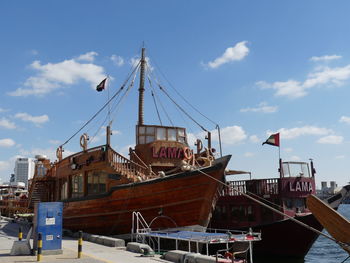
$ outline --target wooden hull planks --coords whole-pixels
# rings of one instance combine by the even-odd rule
[[[224,170],[231,156],[227,156],[216,160],[215,164],[211,167],[202,169],[204,174],[199,171],[184,172],[177,174],[147,181],[113,187],[109,193],[99,196],[94,196],[73,200],[67,200],[64,204],[64,227],[73,230],[82,230],[90,233],[109,234],[121,234],[130,233],[131,229],[132,211],[140,211],[148,223],[161,214],[170,219],[165,221],[165,217],[157,219],[151,227],[175,227],[173,220],[178,227],[198,225],[206,227],[210,219],[212,210],[215,205],[218,191],[223,186],[213,178],[222,182],[224,179]],[[205,173],[213,177],[214,178],[207,177]]]

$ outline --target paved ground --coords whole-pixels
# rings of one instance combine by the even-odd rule
[[[79,263],[98,263],[103,262],[112,263],[147,263],[168,262],[163,260],[157,255],[154,257],[143,257],[139,254],[126,251],[123,249],[119,249],[105,246],[85,241],[83,243],[83,257],[79,259],[77,257],[77,240],[64,238],[62,244],[63,254],[57,255],[42,255],[42,262]],[[9,223],[8,221],[0,220],[0,263],[15,263],[36,262],[36,256],[9,256],[14,241],[17,240],[19,224],[15,223]],[[22,225],[23,232],[26,233],[29,227],[25,225]],[[27,236],[24,233],[24,238]]]

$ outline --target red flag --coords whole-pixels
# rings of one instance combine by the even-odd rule
[[[267,144],[275,146],[278,146],[279,148],[280,144],[280,137],[279,135],[281,134],[277,133],[276,134],[272,134],[263,144],[262,142],[262,145]]]
[[[105,89],[105,83],[107,79],[106,77],[101,83],[97,85],[96,89],[99,93],[100,92]]]

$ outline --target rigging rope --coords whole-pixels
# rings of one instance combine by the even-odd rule
[[[150,86],[152,90],[151,91],[152,98],[155,106],[158,118],[160,122],[160,125],[163,126],[162,122],[158,108],[154,95],[153,89],[150,77],[149,76],[148,74],[147,76],[149,83]]]
[[[174,127],[174,124],[171,119],[164,107],[155,90],[153,86],[154,85],[150,85],[150,86],[152,90],[155,95],[156,100],[158,101],[167,118],[171,125],[172,126]]]
[[[119,90],[104,104],[102,108],[89,119],[80,129],[76,132],[67,140],[61,145],[59,146],[62,147],[66,144],[73,138],[83,129],[100,113],[106,108],[109,104],[124,88],[127,83],[131,77],[132,75],[136,70],[139,66],[140,62],[139,62],[132,72],[127,78]]]
[[[109,120],[109,123],[111,123],[114,121],[114,117],[111,121],[110,118],[110,113],[114,113],[117,109],[117,108],[123,101],[127,96],[132,87],[133,87],[136,76],[136,72],[138,71],[135,71],[133,77],[133,78],[128,87],[125,91],[123,95],[121,96],[120,100],[113,105],[112,110],[109,107],[109,112],[108,116],[107,115],[97,131],[96,132],[93,136],[91,141],[89,141],[89,143],[92,142],[93,138],[95,138],[98,133],[106,122],[108,117]],[[119,97],[120,93],[119,93],[118,97]],[[114,100],[117,101],[117,100],[118,99]]]
[[[189,118],[194,122],[204,131],[208,132],[208,130],[206,129],[193,118],[177,103],[174,100],[165,90],[159,83],[158,85],[161,91],[163,91],[167,96],[181,111]]]
[[[158,70],[163,77],[169,84],[169,85],[178,95],[179,96],[193,109],[202,116],[215,125],[219,125],[217,123],[212,120],[208,117],[203,114],[197,109],[181,95],[181,93],[177,91],[177,90],[166,77],[160,69],[160,68],[154,59],[152,59],[152,60],[156,66]]]

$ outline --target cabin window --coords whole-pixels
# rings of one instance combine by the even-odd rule
[[[157,128],[157,133],[156,137],[158,137],[155,139],[160,140],[166,140],[166,129],[164,128]]]
[[[171,141],[176,141],[176,137],[177,139],[176,134],[176,130],[174,129],[168,129],[168,140]]]
[[[71,192],[72,198],[80,197],[84,196],[84,191],[83,174],[77,174],[72,176],[71,187],[72,187]]]
[[[68,197],[68,182],[65,180],[61,185],[61,200],[67,199]]]
[[[288,198],[284,200],[284,204],[287,209],[292,210],[294,206],[293,201],[293,200]]]
[[[288,163],[283,163],[283,173],[284,177],[310,177],[309,168],[307,163],[291,162],[286,162]]]
[[[295,199],[295,207],[303,210],[305,207],[305,199],[301,198],[297,198],[299,199]]]
[[[183,129],[178,129],[178,141],[182,143],[186,143],[186,141],[185,130]]]
[[[146,143],[150,143],[154,141],[154,136],[153,135],[151,136],[147,135],[149,136],[146,136]]]
[[[139,126],[139,143],[142,144],[153,142],[155,139],[155,127],[143,126]]]
[[[185,130],[184,128],[180,128],[151,126],[138,126],[138,144],[143,144],[150,143],[156,140],[177,141],[183,143],[187,143]]]
[[[92,171],[88,173],[88,183],[87,187],[88,195],[90,195],[102,193],[106,192],[106,185],[107,177],[107,173],[99,171]]]

